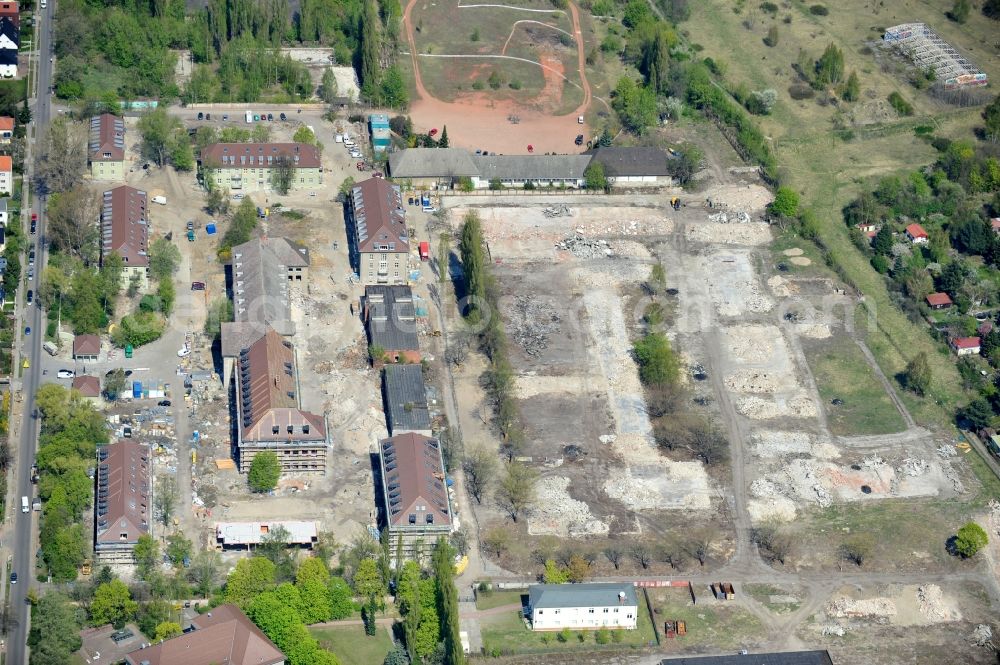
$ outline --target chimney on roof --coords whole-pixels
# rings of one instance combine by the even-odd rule
[[[620,591],[618,595],[619,601],[619,603],[623,605],[625,602],[625,597],[626,595],[624,591]]]

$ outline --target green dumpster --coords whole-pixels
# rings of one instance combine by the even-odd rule
[[[125,357],[129,359],[133,357],[133,347],[131,344],[127,344],[125,348]]]

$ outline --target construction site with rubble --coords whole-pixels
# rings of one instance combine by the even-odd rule
[[[942,561],[943,541],[893,560],[846,569],[842,541],[854,533],[851,525],[828,530],[830,515],[870,508],[876,514],[910,504],[917,513],[969,495],[970,474],[952,437],[916,426],[855,327],[865,323],[859,299],[802,247],[773,243],[780,232],[765,219],[770,190],[742,173],[725,184],[705,187],[696,195],[678,191],[628,197],[546,197],[536,203],[517,198],[447,197],[445,217],[456,237],[467,213],[474,210],[481,220],[516,379],[516,394],[527,441],[516,457],[540,475],[526,519],[513,524],[494,501],[474,506],[480,539],[498,529],[516,531],[514,541],[483,566],[497,573],[540,571],[545,558],[566,560],[572,552],[589,559],[594,576],[626,574],[704,577],[714,571],[732,575],[742,609],[763,620],[766,628],[741,644],[822,644],[853,662],[891,662],[851,643],[851,636],[876,639],[914,638],[917,626],[945,652],[959,648],[971,662],[988,662],[989,608],[998,595],[994,576],[943,585],[957,565]],[[657,298],[667,314],[662,329],[680,360],[685,404],[677,417],[709,418],[724,434],[729,446],[728,464],[709,466],[692,455],[660,445],[631,346],[643,335],[646,307]],[[850,394],[836,395],[816,369],[823,354],[839,354],[846,344],[890,414],[878,435],[842,427],[860,401]],[[452,372],[465,446],[499,440],[492,426],[492,406],[481,379],[488,365],[475,353]],[[768,557],[754,535],[763,529],[786,535],[792,545],[780,558]],[[657,263],[664,267],[666,288],[662,297],[650,296],[650,274]],[[764,581],[780,590],[762,599],[743,591]]]

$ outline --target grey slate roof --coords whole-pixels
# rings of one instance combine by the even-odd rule
[[[605,169],[605,174],[610,177],[645,176],[663,176],[670,175],[667,165],[669,158],[666,152],[658,148],[652,147],[626,147],[611,146],[596,148],[583,153],[592,156],[594,161],[601,163]]]
[[[478,169],[471,159],[471,155],[467,151],[457,148],[412,148],[389,154],[389,171],[393,178],[422,177],[448,177],[473,176],[478,174]]]
[[[419,348],[412,292],[409,286],[395,285],[370,285],[365,287],[365,313],[369,344],[382,347],[385,351],[417,351]]]
[[[625,592],[625,606],[637,606],[638,602],[634,586],[629,583],[587,583],[585,584],[542,584],[529,586],[529,605],[531,609],[590,607],[611,607],[619,604],[619,593]]]
[[[388,429],[392,435],[408,430],[422,431],[431,429],[422,365],[417,364],[394,364],[385,366],[383,373],[383,395]]]
[[[486,156],[472,156],[472,161],[478,168],[478,175],[485,180],[499,179],[520,181],[527,180],[583,179],[585,170],[591,161],[591,155],[490,155]]]
[[[251,322],[268,324],[280,330],[285,328],[290,319],[287,272],[288,267],[305,267],[309,265],[308,250],[284,238],[269,238],[265,237],[251,240],[232,249],[233,292],[234,318],[236,322]]]
[[[670,658],[661,661],[661,665],[834,665],[828,651],[805,651],[778,653],[770,653],[739,655],[705,656]]]

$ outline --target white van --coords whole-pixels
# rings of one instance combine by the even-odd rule
[[[22,496],[21,501],[22,513],[28,513],[30,509],[29,501],[27,496]]]
[[[155,203],[162,205],[167,205],[167,200],[165,196],[153,196],[152,198],[152,202]]]

